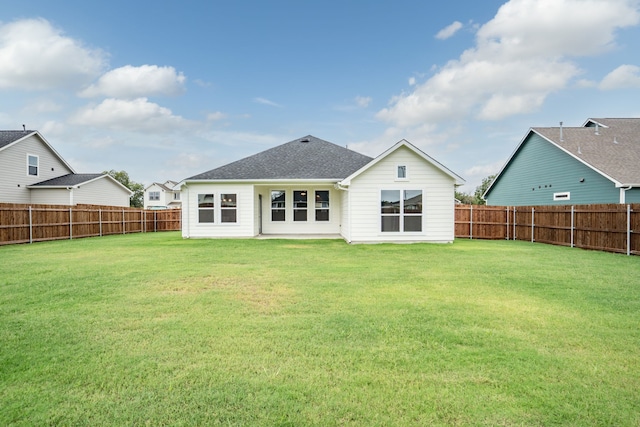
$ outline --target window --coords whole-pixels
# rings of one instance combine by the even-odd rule
[[[422,232],[422,190],[381,190],[381,232],[388,232]]]
[[[556,201],[566,200],[570,200],[570,192],[563,192],[559,193],[554,193],[553,196],[553,200]]]
[[[27,155],[27,172],[29,176],[38,176],[39,174],[39,157],[35,155]]]
[[[397,179],[406,179],[407,177],[407,169],[406,165],[400,165],[398,166],[397,167]]]
[[[160,199],[160,192],[158,191],[150,191],[149,194],[149,200],[152,201],[159,201]]]
[[[329,221],[329,190],[315,190],[315,221]]]
[[[271,193],[271,217],[272,221],[285,221],[285,201],[285,190],[272,190]]]
[[[294,221],[307,221],[307,205],[308,207],[307,198],[307,191],[293,191],[294,199],[293,201],[294,205],[294,210],[293,215]]]
[[[214,194],[198,194],[198,213],[199,223],[214,223]]]
[[[403,230],[406,232],[422,232],[422,190],[404,190],[403,207]]]
[[[237,194],[221,194],[221,210],[220,214],[222,223],[233,223],[237,222]]]
[[[381,195],[381,232],[400,232],[400,190],[382,190]]]
[[[180,192],[174,192],[173,195],[173,200],[177,200],[176,201],[180,200]]]

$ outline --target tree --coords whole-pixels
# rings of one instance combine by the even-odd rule
[[[497,175],[493,174],[488,176],[483,179],[481,184],[475,190],[474,197],[476,202],[475,204],[481,205],[485,205],[486,201],[482,197],[485,192],[495,179]]]
[[[490,175],[484,178],[479,186],[477,186],[473,194],[462,193],[455,191],[455,198],[459,200],[462,204],[481,205],[485,205],[486,201],[482,197],[482,196],[494,180],[497,175],[493,174],[495,175]]]
[[[108,171],[104,171],[103,174],[108,174],[119,182],[133,192],[133,194],[130,198],[130,206],[133,207],[142,208],[144,205],[144,188],[142,184],[132,181],[126,171],[117,171],[113,170]]]

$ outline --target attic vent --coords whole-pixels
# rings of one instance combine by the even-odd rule
[[[301,139],[300,142],[303,143],[307,143],[311,141],[307,138],[303,138],[305,139]]]

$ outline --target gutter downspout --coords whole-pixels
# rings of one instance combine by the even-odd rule
[[[630,185],[627,187],[621,187],[620,190],[620,199],[619,203],[621,204],[625,204],[626,202],[626,191],[630,190],[634,187]]]
[[[69,192],[69,206],[73,206],[74,205],[73,198],[73,187],[68,187],[66,188]]]

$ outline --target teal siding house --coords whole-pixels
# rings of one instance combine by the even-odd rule
[[[617,118],[613,119],[589,119],[580,127],[551,127],[530,129],[483,196],[488,205],[503,206],[598,204],[607,203],[640,203],[640,118]]]

